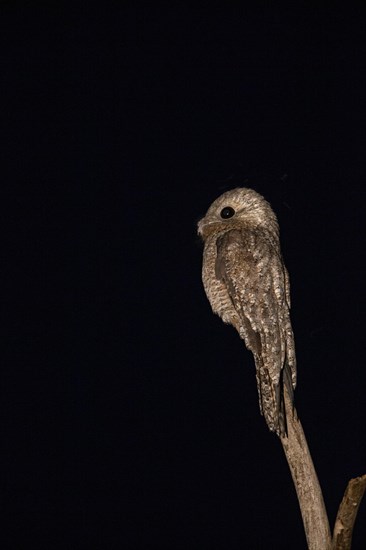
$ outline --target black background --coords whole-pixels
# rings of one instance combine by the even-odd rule
[[[89,3],[40,7],[11,3],[2,5],[2,136],[4,219],[3,345],[4,355],[2,392],[4,507],[8,527],[4,547],[168,549],[307,548],[297,500],[279,440],[269,432],[259,413],[252,358],[234,330],[212,314],[201,284],[202,246],[196,234],[196,223],[219,194],[235,186],[253,187],[270,201],[279,218],[283,252],[292,282],[292,316],[297,348],[299,378],[296,401],[324,493],[332,526],[347,481],[366,472],[365,403],[365,154],[366,8],[270,8],[259,2],[256,9],[224,7],[188,8],[179,2],[161,9],[108,4],[93,8]],[[354,534],[354,549],[366,547],[366,504],[362,503]]]

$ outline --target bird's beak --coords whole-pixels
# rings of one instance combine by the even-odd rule
[[[197,227],[197,229],[198,235],[202,237],[203,221],[203,219],[202,219],[198,222]]]
[[[197,226],[198,228],[198,235],[204,240],[206,239],[211,230],[210,226],[214,226],[218,223],[217,222],[206,216],[199,221]]]

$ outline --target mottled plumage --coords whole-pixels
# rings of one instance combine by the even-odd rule
[[[203,267],[202,276],[205,290],[214,312],[220,316],[224,322],[234,326],[247,347],[254,354],[260,409],[270,429],[281,436],[286,435],[286,423],[283,398],[284,383],[291,397],[296,384],[296,364],[294,340],[289,311],[290,305],[290,294],[288,274],[281,256],[278,225],[276,217],[269,204],[263,197],[251,189],[238,188],[225,193],[213,202],[205,216],[198,224],[198,232],[204,240]]]

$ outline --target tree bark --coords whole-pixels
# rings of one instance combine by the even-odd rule
[[[296,490],[302,516],[307,541],[309,550],[331,550],[331,537],[328,519],[321,490],[304,433],[296,412],[285,388],[285,403],[287,427],[287,436],[280,437],[283,447],[290,469],[293,480]]]
[[[366,488],[366,475],[356,478],[350,480],[348,484],[341,503],[339,507],[334,529],[333,536],[332,550],[349,550],[351,547],[353,528],[360,503]]]

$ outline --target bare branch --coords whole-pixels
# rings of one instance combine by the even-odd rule
[[[350,480],[345,491],[342,501],[339,507],[334,529],[332,547],[333,550],[349,550],[351,547],[353,529],[359,506],[366,488],[366,474],[364,475]]]
[[[281,437],[281,440],[295,486],[300,507],[309,550],[331,550],[331,538],[328,519],[321,490],[304,433],[296,412],[285,388],[285,404],[288,436]]]

